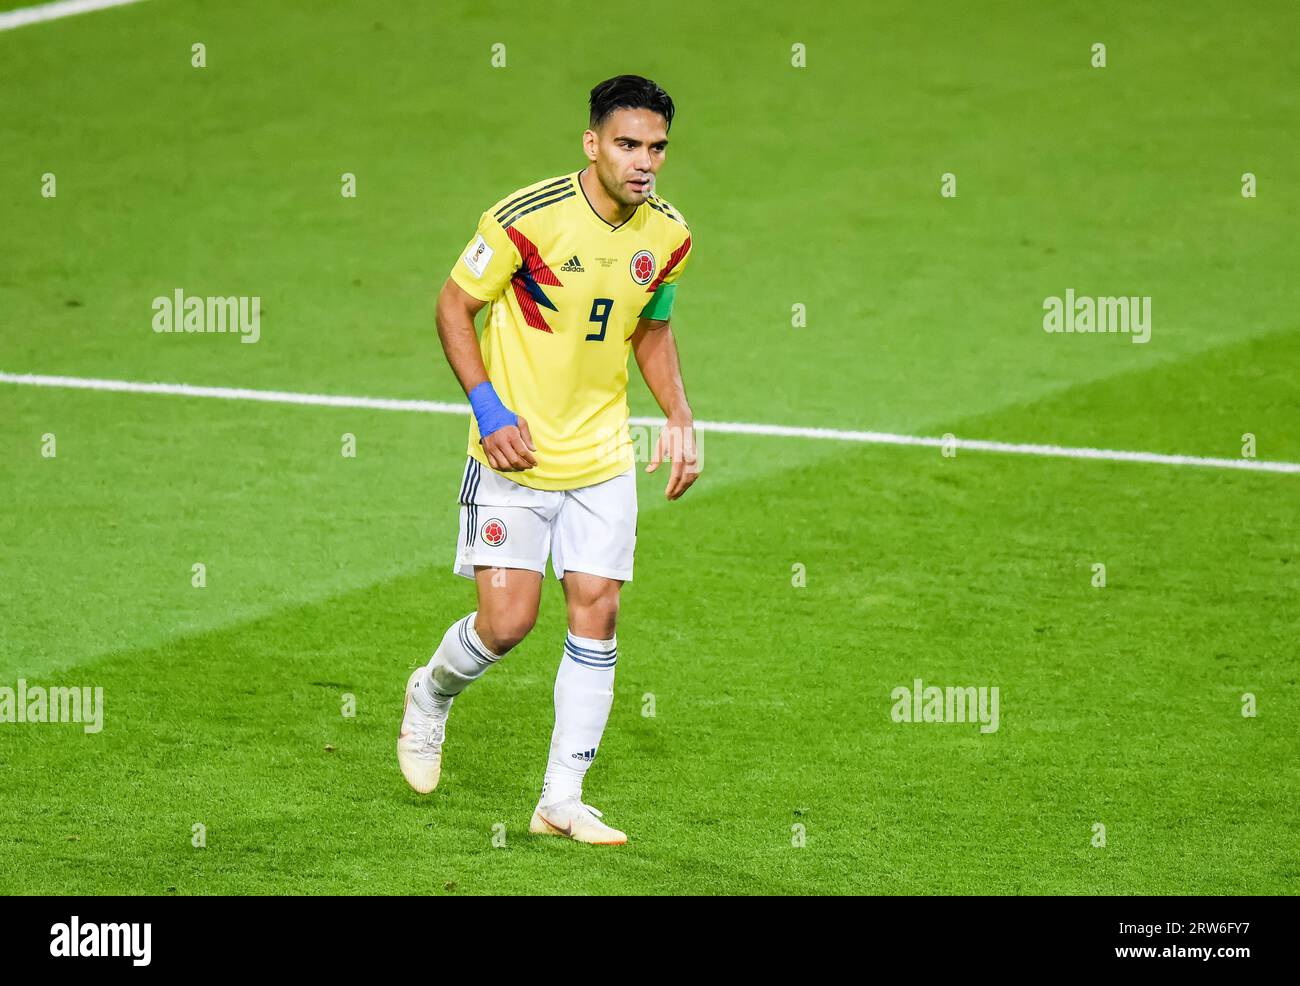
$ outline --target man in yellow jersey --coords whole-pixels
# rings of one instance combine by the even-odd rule
[[[632,578],[638,509],[626,397],[628,354],[634,352],[643,377],[667,418],[646,471],[671,462],[666,498],[678,499],[700,475],[691,410],[685,394],[670,320],[677,283],[692,251],[691,233],[678,211],[655,193],[655,179],[665,157],[675,107],[669,95],[651,80],[628,74],[607,80],[591,90],[589,127],[583,135],[586,168],[514,191],[487,210],[438,297],[437,326],[445,354],[473,407],[466,468],[460,484],[460,533],[454,571],[476,580],[478,609],[451,626],[428,665],[411,674],[396,751],[402,772],[414,789],[425,794],[438,786],[447,719],[453,698],[524,638],[535,624],[547,557],[564,588],[569,627],[554,688],[555,723],[544,781],[529,831],[598,844],[622,844],[627,838],[582,801],[583,776],[596,755],[612,703],[620,587]],[[473,317],[488,306],[481,342],[476,336]]]

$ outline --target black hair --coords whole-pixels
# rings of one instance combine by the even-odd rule
[[[637,75],[621,75],[606,80],[595,86],[590,93],[590,127],[595,130],[617,109],[647,109],[664,116],[667,130],[671,128],[675,109],[673,101],[666,91],[653,81]]]

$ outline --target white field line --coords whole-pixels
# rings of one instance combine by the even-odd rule
[[[13,374],[0,371],[0,383],[26,386],[232,400],[284,404],[421,413],[466,415],[471,411],[467,404],[418,400],[318,394],[167,383],[147,383],[117,380],[30,374]],[[958,438],[951,442],[958,449],[1048,457],[1229,469],[1259,472],[1300,474],[1300,463],[1247,459],[1231,459],[1132,451],[1058,446],[1049,444],[1026,444]],[[868,431],[858,431],[737,422],[696,421],[696,427],[702,431],[902,446],[943,447],[945,439]],[[651,426],[664,423],[662,418],[632,417],[632,424]]]
[[[143,0],[58,0],[54,2],[15,9],[0,14],[0,31],[10,30],[29,25],[119,6],[141,2]]]

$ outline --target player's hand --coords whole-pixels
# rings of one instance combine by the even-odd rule
[[[527,423],[523,416],[519,414],[516,425],[508,425],[493,432],[482,440],[482,446],[492,468],[502,472],[521,471],[536,467],[536,458],[531,453],[536,451]]]
[[[655,472],[661,461],[670,461],[671,471],[665,492],[666,498],[671,501],[683,495],[698,478],[702,470],[702,465],[699,459],[693,421],[688,419],[669,419],[661,431],[651,460],[646,469],[647,474]]]

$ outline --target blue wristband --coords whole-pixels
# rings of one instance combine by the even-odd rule
[[[505,427],[517,424],[517,415],[504,406],[495,391],[490,381],[484,381],[470,391],[468,397],[478,425],[481,439]]]

